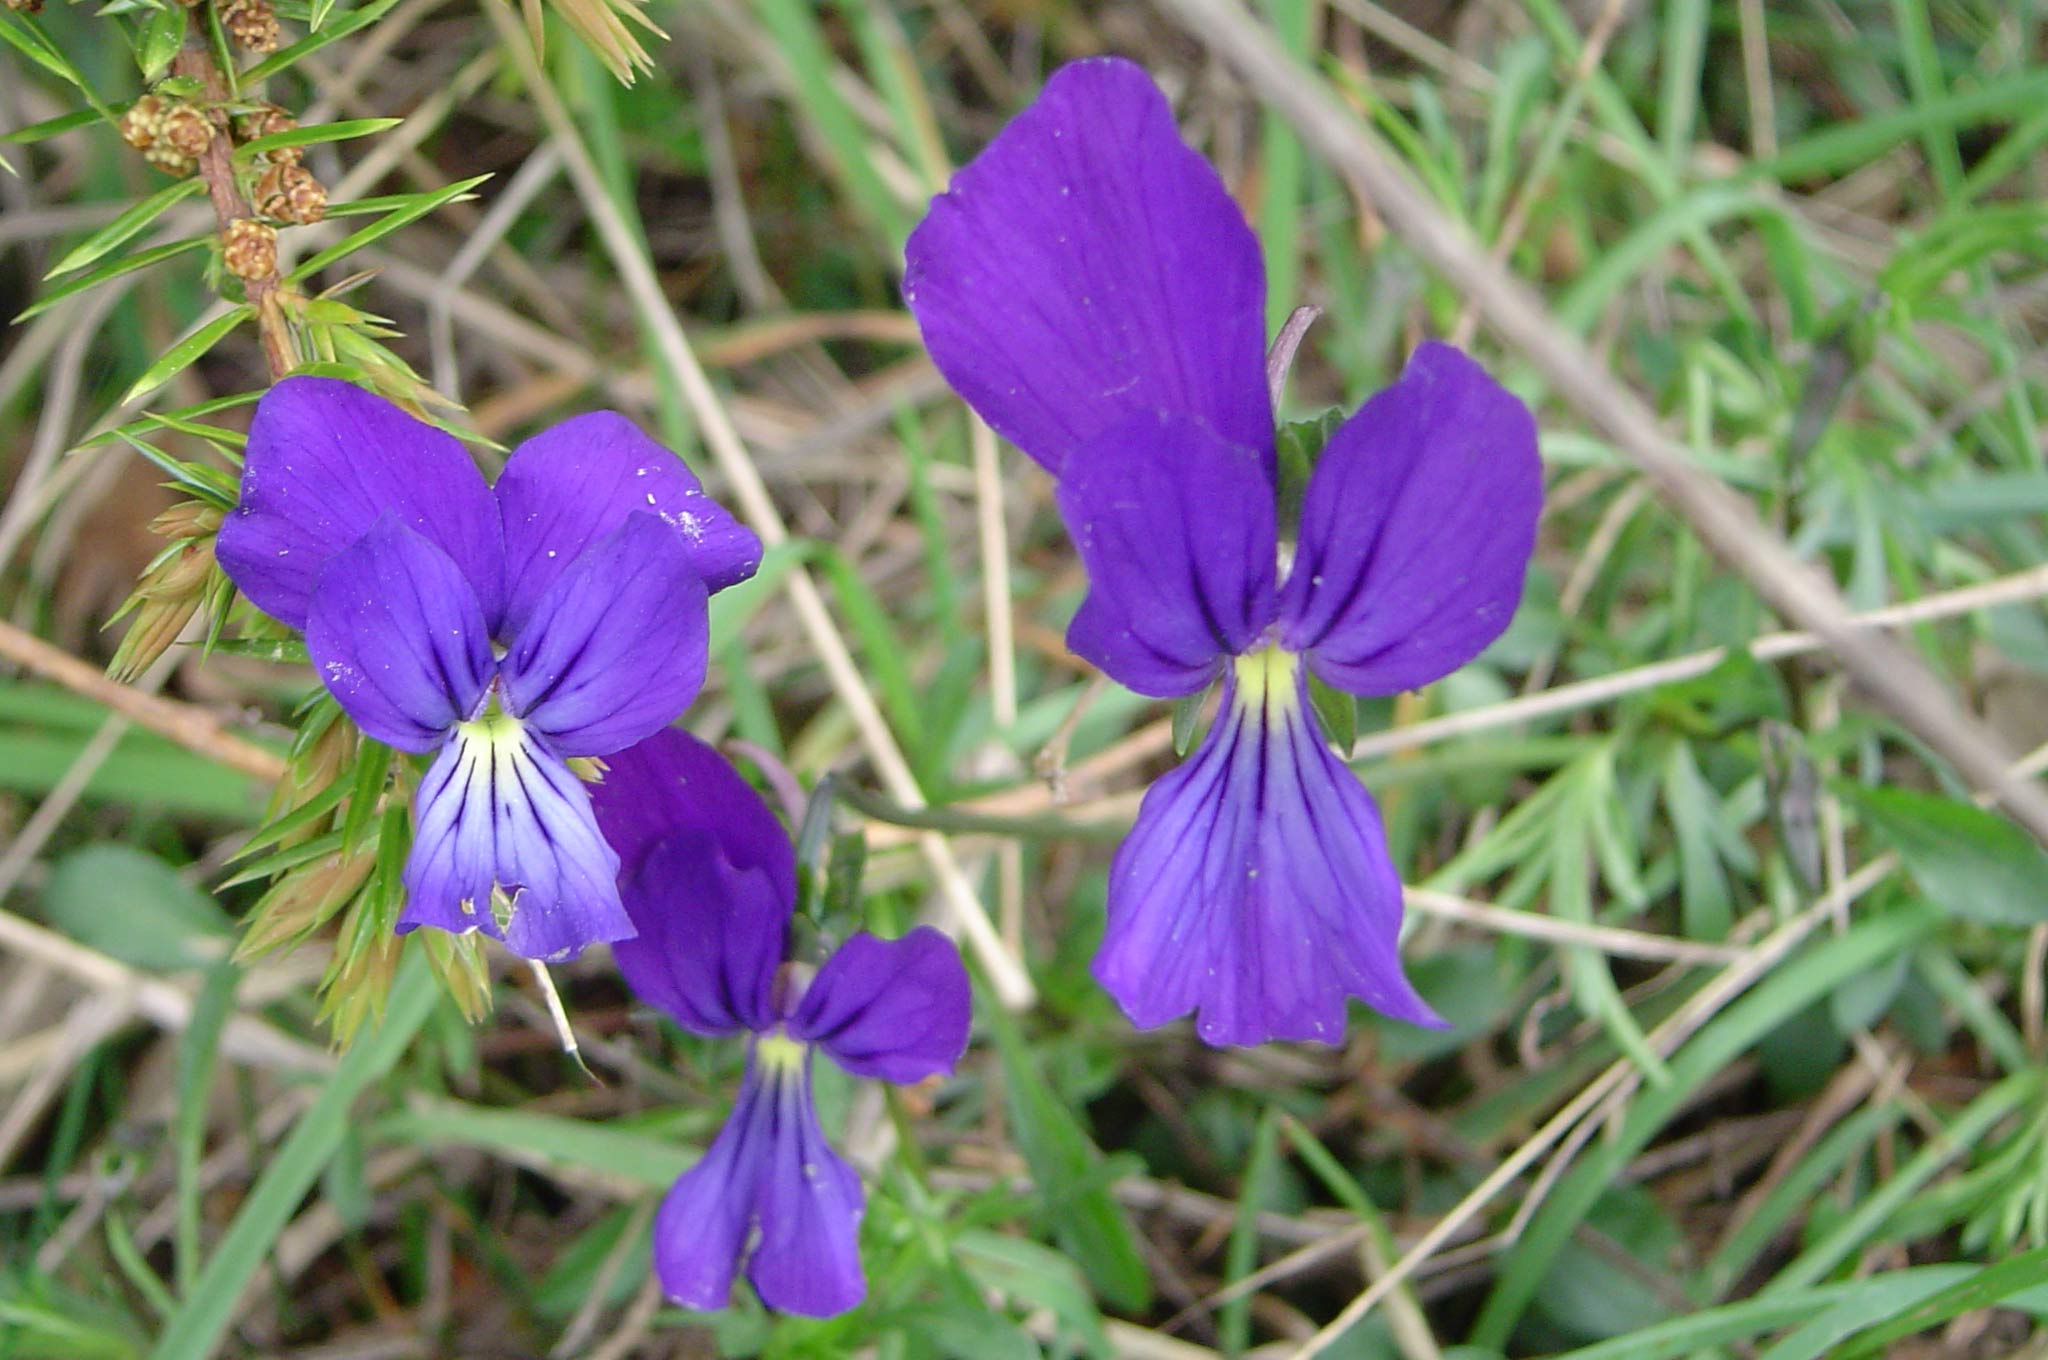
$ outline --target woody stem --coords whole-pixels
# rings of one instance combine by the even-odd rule
[[[225,241],[235,220],[253,218],[254,210],[237,185],[227,115],[219,110],[231,98],[228,84],[208,44],[202,7],[194,6],[188,16],[187,37],[172,63],[173,73],[199,81],[202,101],[210,110],[211,135],[196,169],[207,188],[221,236]],[[274,272],[263,278],[244,280],[245,295],[253,308],[270,378],[274,382],[288,375],[296,365],[293,343],[277,295],[279,282]]]

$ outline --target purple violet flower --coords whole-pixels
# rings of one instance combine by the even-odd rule
[[[1160,698],[1192,695],[1221,678],[1222,711],[1196,754],[1149,790],[1110,871],[1107,930],[1093,972],[1139,1027],[1196,1012],[1198,1033],[1213,1045],[1340,1037],[1348,996],[1415,1024],[1441,1024],[1406,979],[1397,953],[1402,894],[1374,801],[1330,748],[1309,699],[1309,675],[1356,695],[1386,695],[1428,684],[1472,659],[1505,628],[1518,602],[1541,501],[1541,470],[1530,412],[1454,347],[1424,344],[1397,383],[1371,399],[1331,436],[1305,488],[1298,526],[1276,525],[1276,440],[1264,361],[1265,278],[1256,239],[1214,170],[1179,138],[1167,101],[1139,67],[1117,58],[1073,62],[939,196],[907,245],[906,297],[941,373],[985,420],[1058,478],[1056,501],[1089,572],[1090,592],[1069,629],[1068,646],[1135,691]]]
[[[216,555],[226,573],[256,606],[304,631],[312,664],[339,704],[367,735],[409,753],[437,753],[416,794],[416,831],[404,874],[407,902],[397,929],[481,930],[527,958],[558,960],[634,932],[616,889],[617,858],[599,834],[587,792],[566,759],[611,754],[669,723],[696,696],[706,669],[709,593],[751,576],[761,558],[759,540],[708,497],[682,462],[615,412],[590,413],[561,423],[518,446],[493,489],[455,437],[344,381],[296,376],[277,384],[259,401],[247,443],[240,502],[220,530]]]
[[[639,934],[613,948],[632,990],[690,1032],[707,1037],[747,1034],[748,1063],[733,1112],[702,1158],[670,1189],[654,1224],[654,1266],[666,1295],[688,1308],[722,1309],[741,1265],[765,1306],[820,1318],[847,1311],[865,1296],[856,1234],[865,1203],[858,1175],[827,1143],[812,1106],[810,1064],[818,1048],[853,1075],[908,1084],[951,1069],[967,1045],[970,1017],[969,981],[953,941],[929,926],[891,940],[855,933],[815,970],[786,961],[796,894],[796,864],[790,840],[766,804],[712,747],[672,728],[610,758],[606,778],[593,791],[599,825],[620,855],[623,899]]]

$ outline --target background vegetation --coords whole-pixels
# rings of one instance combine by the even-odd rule
[[[2048,858],[2023,826],[1972,801],[1987,782],[1978,718],[2030,780],[2048,761],[2044,447],[2048,79],[2040,7],[1989,0],[1261,1],[1255,42],[1212,0],[1083,5],[1059,0],[655,0],[650,34],[615,0],[557,0],[521,15],[494,0],[284,0],[273,51],[241,46],[261,4],[11,2],[0,18],[0,311],[22,317],[0,336],[0,786],[0,1355],[28,1357],[706,1355],[1593,1356],[2048,1355]],[[206,544],[247,412],[283,358],[368,380],[500,445],[574,411],[612,404],[657,429],[774,543],[758,582],[719,598],[712,682],[688,724],[852,789],[868,921],[981,913],[977,1042],[956,1079],[902,1096],[827,1081],[825,1120],[871,1171],[867,1305],[827,1323],[663,1309],[646,1267],[652,1206],[724,1114],[737,1052],[683,1038],[629,1000],[601,952],[557,974],[596,1081],[563,1059],[534,981],[499,952],[392,947],[375,796],[393,767],[322,715],[310,674],[245,614],[226,626]],[[925,360],[896,293],[902,241],[928,198],[1065,59],[1114,49],[1151,67],[1263,238],[1275,309],[1320,304],[1288,415],[1356,404],[1426,335],[1463,340],[1540,411],[1550,497],[1518,622],[1480,662],[1423,693],[1365,707],[1356,751],[1414,887],[1413,974],[1455,1029],[1429,1034],[1360,1015],[1343,1047],[1208,1051],[1184,1029],[1134,1034],[1087,977],[1111,841],[1172,749],[1164,708],[1099,685],[1060,641],[1083,584],[1040,472],[975,428]],[[116,126],[153,84],[161,96],[239,100],[243,205],[182,177],[169,130],[142,155]],[[1787,547],[1904,647],[1784,632],[1840,612],[1777,570]],[[244,208],[278,231],[274,273],[235,255],[220,235]],[[1529,296],[1441,267],[1460,226]],[[1377,143],[1423,188],[1418,216],[1359,170]],[[325,200],[264,198],[261,172],[301,165]],[[1679,455],[1620,418],[1602,392],[1646,405]],[[1281,83],[1252,58],[1277,52],[1310,68]],[[1755,511],[1729,529],[1715,483]],[[262,121],[257,84],[299,127]],[[141,575],[140,609],[105,627]]]

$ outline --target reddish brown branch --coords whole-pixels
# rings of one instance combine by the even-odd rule
[[[236,221],[254,218],[254,210],[237,183],[233,162],[233,144],[224,107],[230,97],[230,90],[207,41],[201,9],[195,6],[189,14],[187,39],[173,61],[173,72],[199,81],[201,100],[208,110],[212,133],[205,151],[199,156],[197,171],[207,188],[219,231],[225,242]],[[296,365],[293,343],[278,299],[279,281],[274,272],[265,277],[243,280],[247,299],[253,308],[270,378],[274,382],[288,375]]]

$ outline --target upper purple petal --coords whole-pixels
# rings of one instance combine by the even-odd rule
[[[697,737],[677,729],[666,729],[606,759],[606,775],[591,791],[598,821],[630,876],[653,845],[679,830],[698,830],[712,835],[726,859],[739,869],[762,869],[787,911],[796,898],[795,854],[787,833],[774,813],[724,756]]]
[[[856,1307],[866,1294],[857,1240],[865,1200],[858,1176],[826,1141],[812,1104],[808,1055],[799,1063],[763,1075],[778,1107],[770,1132],[773,1141],[762,1162],[755,1200],[759,1237],[746,1271],[763,1304],[780,1311],[825,1318]]]
[[[1421,1024],[1441,1024],[1404,978],[1397,949],[1402,903],[1376,807],[1353,773],[1330,752],[1315,719],[1300,669],[1268,653],[1242,659],[1227,682],[1223,711],[1196,754],[1150,789],[1110,871],[1107,931],[1092,970],[1137,1026],[1148,1029],[1194,1010],[1198,1034],[1208,1043],[1246,1045],[1277,1039],[1339,1041],[1348,997],[1356,996],[1386,1014]]]
[[[617,412],[601,411],[570,418],[517,446],[496,485],[506,548],[508,589],[507,632],[517,633],[554,580],[595,543],[617,530],[635,510],[656,515],[676,532],[695,571],[712,593],[753,575],[763,550],[757,537],[708,496],[684,462]]]
[[[682,1028],[708,1037],[773,1025],[772,991],[776,973],[784,959],[792,906],[761,869],[735,867],[709,832],[683,828],[654,844],[621,886],[625,907],[639,933],[613,946],[616,960],[634,994],[667,1013]]]
[[[406,752],[425,752],[440,744],[454,725],[478,709],[493,669],[488,631],[477,598],[458,566],[444,551],[387,513],[368,533],[330,559],[318,578],[305,628],[308,652],[317,673],[350,717],[370,736]]]
[[[436,758],[415,795],[416,828],[404,875],[407,902],[398,927],[403,932],[424,924],[456,932],[480,930],[526,958],[555,962],[573,957],[590,943],[630,938],[635,928],[621,903],[616,878],[618,860],[599,833],[584,785],[566,765],[513,720],[498,715],[462,725]],[[495,884],[511,899],[511,917],[501,926],[493,914],[492,889]]]
[[[1069,630],[1069,647],[1131,689],[1157,697],[1191,694],[1212,679],[1222,657],[1251,648],[1277,612],[1274,495],[1252,450],[1226,442],[1186,416],[1144,412],[1107,429],[1090,442],[1057,486],[1057,504],[1090,575],[1090,595]]]
[[[507,706],[547,738],[553,750],[568,756],[609,755],[659,730],[682,712],[701,688],[706,666],[709,623],[707,595],[679,534],[651,514],[637,513],[586,551],[533,605],[502,663]]]
[[[448,553],[472,585],[488,622],[495,626],[503,597],[503,553],[497,509],[480,472],[456,438],[413,417],[382,398],[340,380],[302,376],[283,379],[259,400],[246,445],[240,501],[221,526],[215,552],[225,573],[254,604],[293,627],[305,626],[320,568],[389,513]]]
[[[1468,662],[1505,629],[1518,605],[1542,501],[1542,473],[1534,423],[1526,406],[1456,348],[1432,342],[1416,351],[1399,382],[1374,397],[1336,431],[1319,459],[1305,494],[1296,559],[1283,589],[1283,644],[1308,655],[1316,674],[1338,688],[1362,694],[1388,694],[1426,684]]]
[[[907,242],[904,292],[933,360],[954,388],[991,426],[1057,475],[1080,446],[1133,412],[1165,410],[1192,417],[1271,464],[1274,433],[1264,373],[1264,272],[1257,241],[1215,170],[1181,140],[1165,98],[1141,68],[1123,59],[1105,58],[1069,63],[1051,77],[1040,96],[957,175]]]
[[[972,991],[955,942],[928,925],[892,941],[864,932],[853,935],[826,961],[805,992],[788,1028],[794,1037],[819,1045],[841,1066],[856,1075],[904,1084],[949,1071],[965,1050],[969,1036]]]

